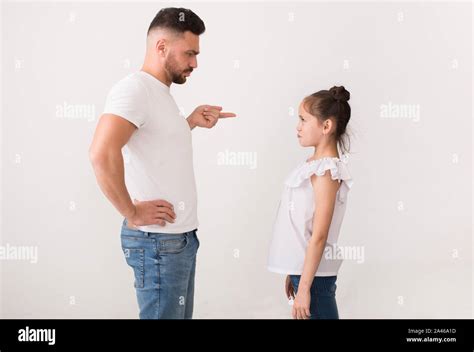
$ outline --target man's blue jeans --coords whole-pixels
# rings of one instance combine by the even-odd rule
[[[199,247],[199,241],[196,234],[197,229],[182,234],[149,233],[127,227],[127,219],[124,219],[121,231],[121,242],[126,261],[133,270],[135,278],[135,286],[140,313],[139,314],[140,319],[191,319],[193,313],[194,283],[197,251]]]

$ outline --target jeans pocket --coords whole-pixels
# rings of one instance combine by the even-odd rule
[[[197,235],[197,231],[194,232],[197,243],[197,249],[199,249],[200,245],[200,241]]]
[[[134,232],[134,231],[137,232],[142,232],[136,227],[128,227],[130,226],[134,226],[128,224],[128,221],[125,217],[122,223],[122,228],[129,231]]]
[[[145,260],[145,249],[141,248],[131,248],[123,247],[123,250],[127,264],[132,268],[134,272],[135,279],[134,288],[144,288],[144,282],[145,272],[144,274],[145,266],[144,264]]]
[[[182,234],[184,235],[176,235],[176,238],[171,238],[163,239],[159,241],[160,246],[159,249],[160,253],[165,254],[177,254],[181,252],[186,248],[189,241],[187,235]]]

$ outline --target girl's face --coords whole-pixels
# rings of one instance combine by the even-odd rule
[[[304,147],[317,146],[320,142],[324,136],[326,132],[324,125],[328,120],[325,121],[325,123],[320,123],[318,118],[310,114],[305,110],[303,102],[301,102],[299,106],[299,122],[297,126],[297,134],[300,145]]]

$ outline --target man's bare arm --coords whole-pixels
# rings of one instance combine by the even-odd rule
[[[99,185],[102,191],[109,200],[120,213],[126,218],[130,224],[137,225],[143,225],[158,224],[164,226],[166,221],[173,222],[176,216],[173,210],[173,206],[169,203],[163,200],[157,200],[141,202],[133,202],[125,185],[123,156],[121,151],[132,135],[137,127],[125,119],[119,116],[111,114],[103,114],[100,119],[96,129],[92,143],[89,150],[89,157],[91,162]]]

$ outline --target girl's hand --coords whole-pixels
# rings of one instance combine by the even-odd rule
[[[285,285],[285,291],[286,297],[290,300],[295,298],[294,289],[289,275],[287,275]]]
[[[298,289],[298,290],[293,306],[292,311],[292,315],[294,319],[309,319],[310,317],[310,303],[311,299],[310,292],[309,290],[304,290]]]

